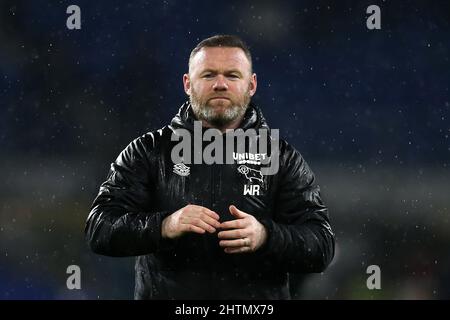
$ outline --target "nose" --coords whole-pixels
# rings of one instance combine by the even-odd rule
[[[213,90],[216,91],[225,91],[229,88],[228,87],[225,77],[222,75],[218,75],[215,82],[214,82],[213,86]]]

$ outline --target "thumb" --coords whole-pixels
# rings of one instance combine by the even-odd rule
[[[238,218],[245,218],[247,214],[244,212],[236,208],[236,206],[232,205],[230,205],[229,208],[230,213],[235,217]]]

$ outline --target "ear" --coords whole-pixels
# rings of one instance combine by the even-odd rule
[[[183,80],[184,90],[186,94],[190,96],[191,92],[191,86],[189,74],[184,74],[183,76]]]
[[[257,77],[255,73],[253,73],[251,77],[249,87],[250,91],[250,96],[252,96],[256,93],[257,85]]]

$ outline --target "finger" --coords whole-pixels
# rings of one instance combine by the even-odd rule
[[[248,221],[247,221],[243,219],[238,219],[236,220],[232,220],[221,223],[220,228],[225,229],[240,229],[244,228],[248,225]]]
[[[238,209],[237,208],[236,206],[232,205],[230,205],[229,208],[230,213],[237,218],[241,218],[239,219],[245,218],[248,214]]]
[[[213,227],[218,228],[220,228],[221,224],[219,221],[204,213],[200,213],[198,216],[198,218],[205,222]]]
[[[215,212],[205,207],[201,207],[203,208],[203,212],[209,216],[216,220],[219,220],[220,218],[220,216]]]
[[[230,254],[234,254],[250,252],[252,251],[250,247],[239,247],[237,248],[225,248],[224,251],[225,253]]]
[[[188,222],[192,221],[196,219],[199,219],[211,226],[215,228],[219,228],[221,224],[220,222],[205,213],[196,211],[197,212],[192,212],[188,213],[183,217],[180,219],[184,222]]]
[[[180,227],[181,231],[184,232],[191,232],[200,234],[204,234],[205,232],[205,230],[194,225],[190,224],[181,224]]]
[[[220,216],[215,212],[205,207],[197,205],[189,205],[192,207],[198,210],[195,211],[199,211],[204,213],[208,215],[214,219],[217,220],[221,219],[220,218]]]
[[[208,224],[199,218],[195,217],[185,217],[182,219],[182,223],[189,224],[191,224],[198,227],[203,229],[211,233],[213,233],[217,230],[214,227]]]
[[[241,229],[236,229],[238,230],[233,230],[223,231],[219,232],[218,235],[219,239],[240,239],[244,238],[249,235],[248,234],[245,230]]]
[[[243,239],[229,240],[223,240],[219,242],[219,244],[220,246],[225,248],[226,247],[232,248],[239,247],[243,247],[245,246],[250,247],[250,239],[246,238],[241,238]]]

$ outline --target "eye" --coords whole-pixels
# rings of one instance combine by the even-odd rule
[[[214,75],[211,73],[207,73],[202,76],[204,78],[212,78]]]
[[[236,74],[231,74],[227,76],[230,78],[235,79],[239,79],[239,76]]]

